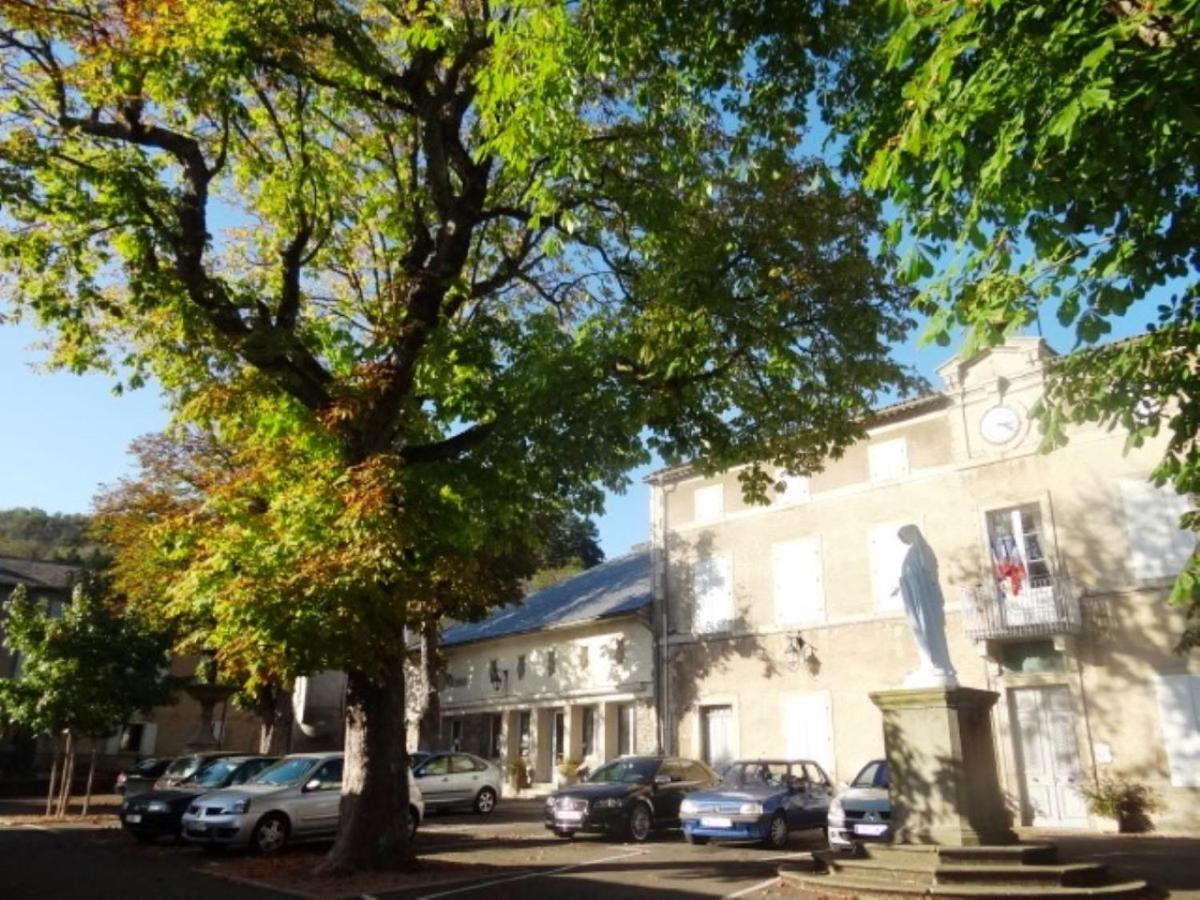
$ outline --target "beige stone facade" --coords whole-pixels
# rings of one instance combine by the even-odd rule
[[[1195,730],[1200,668],[1171,651],[1183,620],[1165,601],[1171,582],[1193,541],[1176,527],[1181,498],[1155,491],[1144,480],[1161,454],[1161,445],[1125,452],[1125,434],[1089,428],[1075,430],[1067,446],[1043,455],[1028,413],[1040,395],[1044,366],[1054,355],[1037,339],[1017,339],[966,364],[955,359],[938,370],[945,388],[935,396],[882,411],[864,440],[808,479],[797,479],[768,508],[743,503],[735,472],[707,479],[676,469],[652,477],[651,517],[657,624],[662,634],[658,672],[667,751],[707,758],[791,754],[814,756],[840,781],[883,752],[881,718],[868,694],[898,688],[918,661],[896,582],[903,551],[894,534],[902,524],[917,524],[938,557],[950,653],[961,683],[1001,694],[993,715],[1001,782],[1017,822],[1049,826],[1100,826],[1087,812],[1079,788],[1110,771],[1150,784],[1165,804],[1155,821],[1162,830],[1200,827],[1200,739]]]

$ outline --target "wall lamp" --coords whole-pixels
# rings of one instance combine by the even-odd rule
[[[802,660],[807,662],[815,658],[815,651],[812,645],[805,640],[799,633],[787,638],[787,645],[783,655],[785,664],[789,670],[795,670],[800,664]]]

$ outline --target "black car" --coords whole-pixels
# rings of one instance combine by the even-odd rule
[[[230,751],[209,751],[188,754],[174,759],[153,784],[153,789],[157,791],[169,789],[194,778],[199,771],[215,759],[237,755],[245,755]]]
[[[160,778],[173,761],[171,757],[165,758],[148,758],[140,761],[129,768],[120,772],[117,776],[114,788],[115,793],[129,796],[133,796],[152,789],[155,781]]]
[[[182,781],[172,788],[151,791],[126,799],[121,808],[120,817],[123,827],[139,841],[148,842],[164,836],[177,837],[180,833],[182,817],[190,802],[201,794],[244,783],[275,762],[278,758],[259,756],[222,756],[210,759],[189,778]]]
[[[701,761],[669,757],[630,756],[619,758],[596,770],[584,783],[562,790],[547,798],[544,819],[545,827],[561,837],[570,837],[579,832],[599,832],[643,842],[655,828],[679,827],[680,823],[680,806],[685,797],[692,792],[709,789],[720,782],[716,773]]]

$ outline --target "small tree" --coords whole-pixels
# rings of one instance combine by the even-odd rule
[[[0,710],[5,717],[55,740],[55,757],[48,794],[47,815],[54,809],[59,816],[66,814],[74,773],[76,737],[91,737],[92,749],[82,814],[87,814],[99,739],[120,729],[132,713],[170,702],[176,684],[168,673],[170,637],[130,611],[117,609],[106,600],[100,584],[93,580],[77,585],[60,619],[20,586],[6,604],[6,645],[22,662],[16,679],[0,681]],[[55,794],[59,735],[66,736],[56,803]]]

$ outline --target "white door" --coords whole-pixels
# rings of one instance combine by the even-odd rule
[[[703,760],[713,768],[719,771],[734,760],[734,724],[733,711],[730,706],[713,706],[701,708],[703,749]]]
[[[1068,688],[1063,686],[1017,689],[1011,691],[1020,769],[1024,790],[1025,816],[1031,825],[1085,825],[1087,821],[1086,805],[1079,788],[1082,782],[1075,728],[1075,717]]]
[[[834,772],[834,765],[829,694],[824,692],[785,696],[782,701],[782,709],[787,756],[791,759],[806,759],[815,761],[827,772]]]

